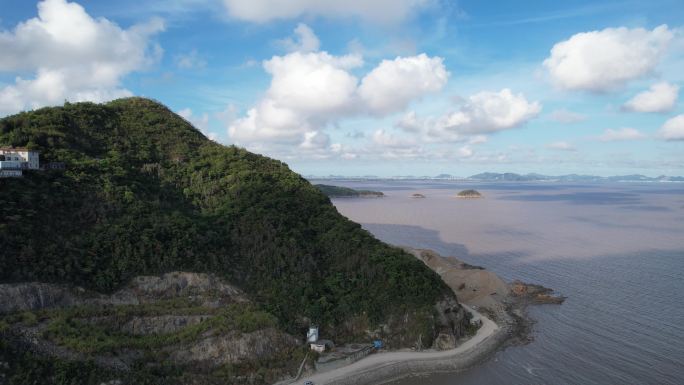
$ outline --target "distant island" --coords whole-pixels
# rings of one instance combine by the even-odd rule
[[[425,195],[419,193],[415,193],[410,196],[413,198],[425,198]]]
[[[482,194],[476,190],[472,189],[469,189],[461,191],[457,194],[458,199],[459,198],[483,198]]]
[[[315,187],[319,189],[322,193],[332,198],[349,197],[384,197],[384,193],[378,191],[364,190],[357,190],[345,187],[329,185],[321,184],[316,184]]]

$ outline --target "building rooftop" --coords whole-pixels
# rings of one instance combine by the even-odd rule
[[[31,150],[25,147],[0,147],[0,150],[11,151],[28,151],[39,152],[36,150]]]

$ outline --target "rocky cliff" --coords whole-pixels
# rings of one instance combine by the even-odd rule
[[[65,361],[93,361],[98,366],[111,371],[110,376],[125,383],[135,383],[139,364],[159,369],[170,363],[183,370],[183,375],[165,378],[170,382],[187,382],[180,378],[193,375],[202,383],[211,383],[216,371],[229,370],[226,379],[238,383],[255,383],[270,382],[287,375],[294,370],[304,351],[301,340],[280,330],[273,317],[255,308],[245,293],[213,275],[183,272],[173,272],[158,276],[137,276],[123,288],[109,295],[100,294],[81,288],[55,284],[37,283],[0,284],[0,331],[5,339],[33,354]],[[265,364],[268,369],[258,373],[251,368]]]

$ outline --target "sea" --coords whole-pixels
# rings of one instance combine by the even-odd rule
[[[572,184],[553,182],[517,183],[498,182],[484,183],[444,180],[348,180],[318,181],[314,182],[385,192],[385,198],[338,198],[332,200],[339,212],[360,224],[378,238],[390,244],[430,249],[489,269],[508,281],[517,279],[551,288],[568,299],[561,305],[536,305],[527,310],[533,320],[532,343],[501,349],[480,365],[462,372],[429,374],[395,381],[392,385],[503,384],[684,384],[684,183],[620,183]],[[454,196],[463,189],[476,189],[484,195],[483,199],[459,199]],[[424,194],[425,198],[411,198],[414,193]]]

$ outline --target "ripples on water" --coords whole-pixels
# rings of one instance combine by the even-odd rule
[[[684,384],[684,197],[684,184],[602,184],[564,185],[548,183],[526,184],[470,184],[455,182],[409,181],[335,181],[338,185],[383,191],[388,197],[380,199],[335,199],[334,203],[342,214],[360,223],[379,238],[393,244],[433,249],[445,255],[454,255],[470,263],[483,266],[509,280],[518,279],[550,287],[569,298],[560,306],[537,306],[530,309],[530,316],[536,320],[531,344],[506,349],[476,368],[457,374],[439,374],[397,381],[394,385],[457,384]],[[486,199],[466,200],[453,198],[454,194],[464,188],[476,188],[485,195]],[[417,192],[427,195],[425,199],[413,199],[408,196]]]

